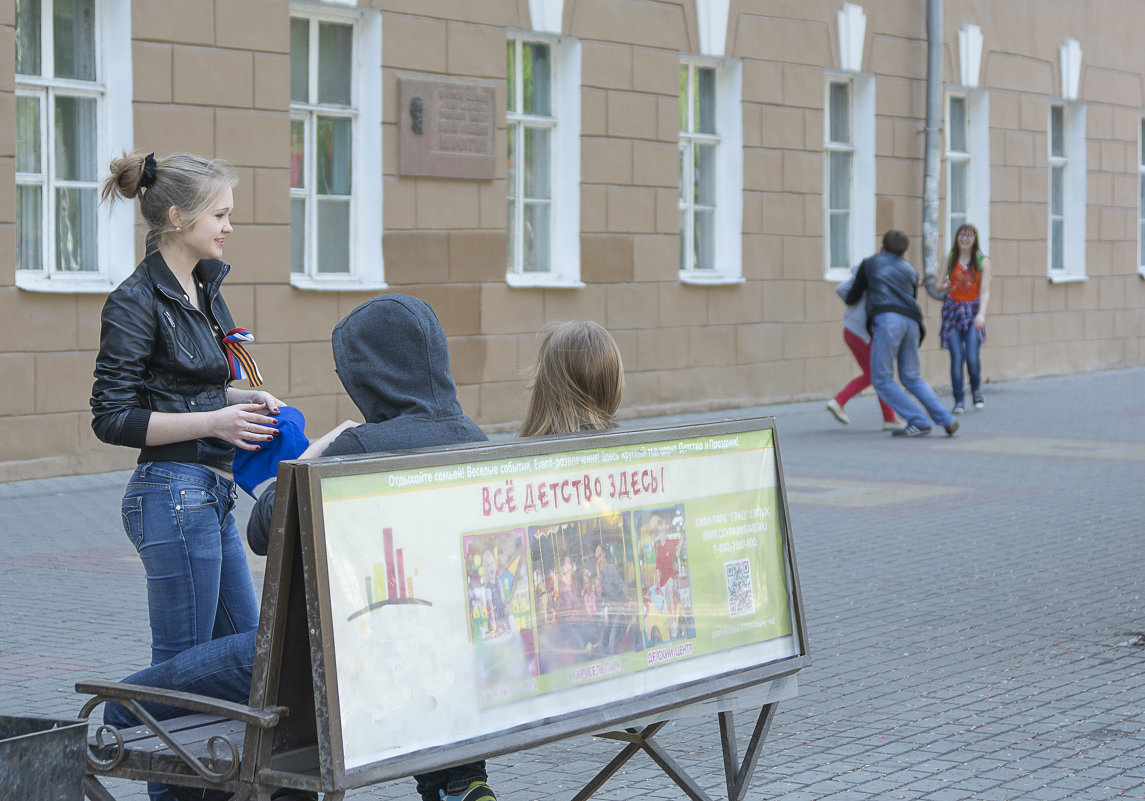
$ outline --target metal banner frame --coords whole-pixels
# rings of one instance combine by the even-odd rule
[[[773,417],[727,419],[698,425],[676,425],[466,445],[378,455],[333,458],[281,464],[251,700],[252,706],[287,706],[292,711],[274,730],[248,733],[247,754],[258,753],[259,779],[333,794],[459,763],[497,756],[587,733],[627,743],[623,751],[576,795],[574,801],[588,798],[635,753],[645,751],[693,800],[704,801],[708,798],[652,739],[676,710],[792,676],[810,662],[796,562],[790,534],[787,495]],[[688,681],[603,704],[591,704],[513,727],[347,767],[340,707],[328,544],[323,511],[323,481],[405,471],[449,471],[459,465],[550,457],[594,450],[619,449],[678,440],[710,440],[767,431],[774,456],[775,498],[793,653],[780,659],[727,671],[714,671]],[[743,799],[777,704],[765,703],[741,761],[737,749],[731,711],[718,712],[729,799]]]

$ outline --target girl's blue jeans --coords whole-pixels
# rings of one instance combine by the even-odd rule
[[[979,392],[981,368],[980,358],[981,336],[980,332],[972,327],[965,331],[949,331],[948,340],[951,368],[952,393],[956,405],[964,403],[963,374],[963,363],[969,376],[971,391],[975,394]]]
[[[232,512],[236,492],[235,483],[198,464],[169,462],[140,463],[129,480],[122,504],[123,525],[144,564],[152,639],[152,665],[163,662],[197,644],[230,634],[253,631],[258,625],[258,605],[243,545]]]

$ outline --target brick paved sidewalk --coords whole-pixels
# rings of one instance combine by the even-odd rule
[[[844,801],[855,799],[1096,799],[1145,797],[1145,558],[1142,480],[1145,476],[1145,369],[1137,369],[986,385],[986,409],[965,414],[959,436],[901,440],[882,434],[876,401],[869,394],[850,403],[851,426],[840,426],[819,401],[745,410],[776,416],[814,664],[800,674],[800,697],[781,705],[748,797]],[[142,571],[119,525],[118,503],[126,473],[5,484],[0,491],[0,711],[72,717],[80,706],[71,686],[79,678],[119,678],[147,662],[148,640]],[[504,800],[567,799],[619,746],[586,738],[490,761],[491,780]],[[703,720],[673,723],[657,738],[717,799],[724,796],[717,725]],[[678,799],[683,794],[640,754],[595,797],[603,799]],[[414,799],[412,780],[348,794],[349,799]],[[143,801],[142,789],[119,784],[122,800]]]

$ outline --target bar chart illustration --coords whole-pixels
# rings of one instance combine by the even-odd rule
[[[431,602],[414,597],[414,578],[417,569],[407,576],[403,548],[395,548],[393,529],[386,526],[383,531],[384,561],[373,565],[372,575],[365,576],[366,606],[348,615],[348,621],[392,605],[415,605],[432,606]]]

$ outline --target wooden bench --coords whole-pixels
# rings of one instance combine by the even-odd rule
[[[86,777],[85,790],[89,798],[101,801],[112,798],[95,777],[101,773],[125,778],[171,783],[234,792],[241,790],[239,774],[243,741],[247,726],[265,729],[275,726],[286,712],[285,708],[261,711],[245,706],[167,690],[107,682],[83,682],[76,685],[77,692],[96,696],[80,712],[85,719],[94,707],[106,701],[125,703],[145,724],[125,731],[99,725],[89,748],[90,775]],[[135,703],[149,701],[201,712],[157,722]]]
[[[277,788],[310,790],[336,801],[348,790],[587,734],[624,743],[620,753],[573,797],[586,800],[634,754],[644,752],[693,800],[709,797],[654,739],[668,720],[686,714],[714,715],[719,718],[728,799],[742,801],[779,701],[795,695],[797,671],[810,664],[774,419],[752,418],[689,426],[473,445],[392,455],[339,458],[281,464],[266,570],[250,700],[246,706],[167,690],[107,682],[80,682],[76,692],[95,696],[83,706],[82,718],[109,700],[125,704],[145,724],[125,731],[96,725],[90,739],[85,792],[91,801],[114,801],[101,777],[153,781],[232,794],[236,800],[267,801]],[[455,639],[465,634],[478,662],[482,648],[505,648],[474,601],[474,582],[460,592],[441,576],[469,577],[466,545],[507,526],[539,539],[553,520],[565,526],[589,520],[619,520],[626,580],[635,588],[642,582],[635,524],[658,509],[689,509],[678,536],[672,612],[680,621],[686,595],[692,628],[678,627],[676,641],[636,648],[565,667],[545,667],[539,610],[529,605],[543,588],[527,583],[514,592],[514,640],[532,643],[537,661],[523,682],[495,684],[480,701],[502,722],[487,731],[463,716],[426,717],[424,741],[396,749],[381,733],[386,721],[355,718],[353,698],[341,699],[338,687],[375,667],[369,659],[350,669],[356,650],[384,635],[358,616],[385,607],[386,621],[419,610],[436,622],[458,620]],[[463,517],[457,536],[443,534],[434,546],[456,570],[427,563],[407,536],[405,569],[389,528],[379,530],[375,509],[405,509],[399,523],[431,514]],[[733,724],[735,706],[756,708],[754,729],[741,758]],[[187,715],[158,722],[137,705],[143,701],[178,707]],[[433,697],[444,706],[486,685],[459,669],[460,695]],[[733,594],[731,572],[740,563],[760,573],[735,590],[763,611]],[[720,594],[728,611],[709,617],[710,593]],[[544,505],[534,494],[528,511],[525,494],[554,492]],[[365,580],[345,581],[348,565]],[[628,681],[639,682],[644,692],[626,690]],[[507,686],[521,698],[502,701]],[[521,494],[510,500],[507,488],[515,483]],[[780,636],[744,635],[754,628]],[[712,487],[735,489],[726,499]],[[570,482],[581,484],[576,504]],[[521,709],[542,710],[526,720]],[[374,565],[364,574],[354,562]],[[561,511],[559,493],[572,507]]]

